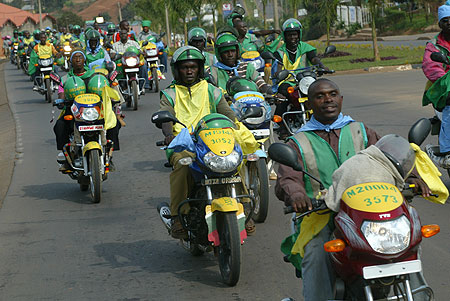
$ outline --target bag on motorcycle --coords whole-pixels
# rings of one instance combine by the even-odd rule
[[[172,150],[175,152],[181,152],[185,150],[189,151],[190,152],[195,153],[195,146],[189,131],[187,128],[183,128],[180,132],[172,141],[167,148]]]
[[[233,129],[235,138],[237,143],[241,146],[242,151],[244,155],[251,154],[255,152],[259,147],[259,145],[254,136],[245,126],[243,123],[236,121],[235,123],[237,128]]]

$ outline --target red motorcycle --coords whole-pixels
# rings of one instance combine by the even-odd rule
[[[431,237],[439,232],[439,225],[421,225],[418,213],[409,203],[414,195],[411,190],[406,189],[404,195],[393,185],[386,183],[364,183],[348,188],[342,197],[339,211],[334,218],[335,229],[331,240],[324,244],[324,248],[329,255],[336,274],[335,291],[334,300],[404,300],[413,301],[413,295],[421,292],[426,293],[430,300],[434,300],[433,290],[425,284],[415,288],[410,287],[410,276],[421,277],[422,265],[418,253],[419,246],[423,237]],[[280,143],[270,145],[269,156],[275,161],[291,167],[295,170],[303,172],[315,180],[311,175],[304,171],[298,161],[297,154],[290,146]],[[326,213],[327,208],[323,200],[312,199],[313,209],[309,211],[294,217],[293,221],[298,221],[303,217],[317,211]],[[285,213],[291,213],[293,208],[287,207]],[[320,184],[323,189],[323,184],[317,179]]]

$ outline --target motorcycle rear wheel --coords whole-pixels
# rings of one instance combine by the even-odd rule
[[[46,78],[44,84],[46,90],[45,99],[47,103],[51,103],[52,101],[52,91],[50,83],[50,79],[48,78]]]
[[[159,90],[159,79],[158,75],[157,70],[156,68],[152,68],[152,80],[154,83],[154,91],[156,94]]]
[[[132,85],[131,88],[132,92],[132,96],[133,110],[135,110],[136,111],[138,107],[138,96],[139,96],[137,83],[136,81],[132,81]]]
[[[220,244],[218,247],[218,253],[219,267],[223,282],[229,286],[235,286],[239,280],[240,274],[241,251],[240,244],[240,236],[236,213],[237,212],[221,212],[217,213],[216,220],[217,229],[219,234]]]
[[[94,149],[89,152],[89,161],[88,163],[90,175],[89,174],[90,182],[90,188],[92,200],[95,203],[99,203],[101,200],[102,181],[101,177],[100,162],[100,154],[98,149]]]
[[[252,217],[255,222],[262,223],[266,220],[268,212],[269,206],[269,181],[267,165],[265,159],[266,158],[261,158],[255,162],[248,162],[248,169],[250,188],[255,198],[255,202]],[[254,189],[251,188],[253,185]]]

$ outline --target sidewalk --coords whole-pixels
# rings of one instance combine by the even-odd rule
[[[0,62],[0,90],[5,92],[0,94],[0,208],[4,200],[10,184],[13,172],[15,159],[16,133],[15,122],[9,106],[5,84],[4,75],[5,59]]]
[[[436,36],[440,32],[429,32],[425,33],[412,35],[407,35],[385,36],[378,36],[377,39],[379,41],[405,41],[426,40],[430,40]],[[331,36],[329,40],[333,42],[358,41],[372,41],[372,37],[368,36],[358,37],[359,36],[345,37]],[[326,41],[326,36],[321,36],[318,40],[322,41]]]

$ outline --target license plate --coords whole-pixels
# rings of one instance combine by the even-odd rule
[[[138,72],[139,70],[139,68],[133,68],[129,69],[125,69],[125,72],[129,73],[130,72]]]
[[[92,131],[103,130],[103,125],[91,125],[89,126],[80,126],[78,127],[79,131]]]
[[[236,176],[234,177],[217,178],[207,179],[202,179],[202,182],[201,180],[202,185],[213,185],[228,184],[239,183],[241,182],[241,178],[240,176]]]
[[[54,69],[51,67],[43,67],[45,68],[40,68],[40,71],[51,71]]]
[[[259,130],[250,130],[254,136],[269,136],[270,134],[270,130],[268,129],[261,129]]]
[[[422,270],[421,264],[421,260],[413,260],[411,261],[407,261],[389,264],[369,266],[363,268],[363,275],[364,279],[372,279],[407,274],[419,272]]]
[[[58,83],[60,82],[60,80],[58,76],[54,74],[51,73],[50,75],[51,79]]]

